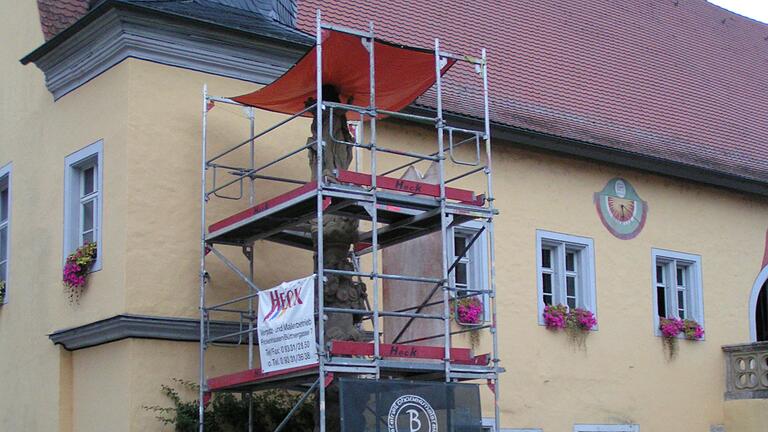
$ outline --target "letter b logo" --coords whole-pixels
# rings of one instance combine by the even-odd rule
[[[413,409],[410,409],[406,411],[408,413],[409,417],[410,432],[419,432],[421,429],[421,422],[419,419],[419,412]]]
[[[390,407],[387,420],[387,432],[438,432],[438,421],[436,412],[427,400],[417,395],[410,394],[398,397]]]

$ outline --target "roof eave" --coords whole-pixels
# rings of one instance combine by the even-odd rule
[[[312,44],[306,44],[291,40],[239,29],[170,12],[153,9],[135,4],[122,2],[118,0],[106,0],[90,11],[70,26],[19,60],[24,65],[37,61],[83,29],[89,24],[109,11],[115,9],[120,9],[153,15],[190,23],[194,23],[201,26],[267,40],[276,41],[294,48],[308,48]]]
[[[492,138],[523,146],[531,149],[616,165],[683,179],[742,192],[768,197],[768,182],[731,173],[644,154],[632,152],[594,143],[545,133],[533,130],[491,122]],[[482,120],[457,114],[445,113],[444,117],[459,127],[482,127]],[[429,115],[434,114],[434,110],[423,106],[412,105],[405,110],[416,114]]]

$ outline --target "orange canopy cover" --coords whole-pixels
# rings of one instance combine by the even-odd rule
[[[377,108],[390,111],[398,111],[404,108],[435,83],[435,52],[396,45],[375,39],[375,95]],[[323,84],[332,85],[338,90],[341,102],[361,106],[368,106],[370,101],[369,66],[369,53],[361,37],[330,30],[323,30],[322,39]],[[314,101],[316,94],[316,47],[308,52],[288,71],[272,83],[254,92],[233,98],[236,102],[266,110],[288,114],[294,114],[304,109],[308,100]],[[444,73],[454,62],[450,58],[440,72]],[[313,112],[307,112],[305,116],[311,116]]]

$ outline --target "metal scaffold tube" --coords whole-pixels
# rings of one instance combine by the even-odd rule
[[[440,204],[441,240],[442,247],[441,268],[443,281],[449,281],[447,248],[448,226],[447,216],[445,205],[445,166],[444,143],[444,124],[442,106],[442,72],[439,39],[435,38],[435,47],[436,101],[437,120],[436,122],[439,163]],[[450,293],[447,288],[447,284],[443,284],[443,309],[444,331],[443,335],[444,339],[444,364],[445,382],[451,382],[450,374],[451,370],[450,357],[451,342]]]
[[[199,284],[199,313],[200,311],[199,330],[200,341],[199,352],[199,381],[198,410],[199,432],[204,432],[204,396],[206,383],[205,376],[205,351],[206,347],[205,336],[205,321],[206,317],[205,300],[206,270],[205,262],[206,248],[206,203],[207,199],[206,186],[206,176],[207,166],[206,162],[207,148],[207,122],[208,102],[207,85],[204,84],[202,94],[202,128],[201,157],[201,195],[200,208],[201,226]]]
[[[318,339],[319,351],[318,355],[319,383],[319,432],[326,432],[326,381],[325,362],[326,358],[325,335],[325,329],[326,317],[324,307],[324,287],[325,277],[323,269],[324,260],[323,251],[323,176],[323,148],[325,144],[323,140],[322,129],[323,94],[322,89],[322,42],[321,13],[318,8],[316,15],[316,111],[317,160],[316,164],[317,182],[317,209],[316,213],[317,233],[316,247],[317,275],[317,281],[318,293],[317,297],[318,307]]]
[[[249,246],[244,246],[243,251],[247,256],[249,263],[249,278],[250,282],[249,287],[248,312],[248,370],[253,369],[254,365],[254,302],[254,294],[258,293],[255,288],[254,277],[255,270],[254,265],[254,243]],[[253,432],[254,415],[253,408],[253,391],[247,392],[248,410],[248,432]],[[251,178],[249,204],[253,205],[255,198],[255,191],[254,180]],[[252,138],[254,131],[254,123],[253,108],[250,108],[250,133]],[[254,152],[254,144],[251,140],[250,149],[250,155],[251,167],[253,167],[255,155]]]
[[[369,22],[369,29],[370,37],[368,46],[369,52],[369,88],[370,94],[369,107],[373,114],[370,119],[371,137],[370,141],[371,151],[371,186],[373,193],[371,206],[372,228],[372,255],[373,313],[372,319],[374,344],[374,358],[376,367],[375,375],[378,380],[381,372],[378,360],[381,358],[380,345],[379,274],[378,264],[379,252],[378,211],[377,178],[377,140],[376,133],[377,121],[375,113],[376,109],[375,74],[375,43],[373,22]]]
[[[493,214],[495,201],[493,189],[490,124],[487,56],[486,49],[482,48],[482,61],[481,66],[483,85],[484,111],[484,119],[486,154],[487,199],[491,215],[488,219],[489,245],[490,281],[491,324],[492,348],[492,360],[494,368],[494,411],[495,423],[497,427],[501,424],[500,415],[499,398],[500,386],[498,381],[499,371],[499,352],[498,348],[496,275],[495,266],[495,239]]]

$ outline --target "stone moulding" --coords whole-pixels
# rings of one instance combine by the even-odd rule
[[[55,331],[47,336],[53,343],[61,345],[67,350],[72,351],[117,341],[129,338],[137,338],[189,342],[199,342],[199,320],[195,318],[187,318],[152,316],[121,314],[102,320],[79,326]],[[222,321],[211,321],[210,326],[210,337],[217,337],[241,331],[240,322]],[[238,336],[222,339],[220,342],[233,344],[238,342]]]
[[[113,8],[96,17],[70,36],[59,43],[53,39],[21,60],[24,65],[32,61],[44,72],[46,85],[54,99],[58,99],[128,58],[134,58],[186,69],[262,84],[269,83],[282,74],[299,59],[309,47],[298,44],[270,39],[256,35],[219,29],[139,11]]]
[[[755,343],[723,346],[722,349],[726,355],[726,385],[725,400],[752,399],[768,399],[768,342],[757,342]]]

